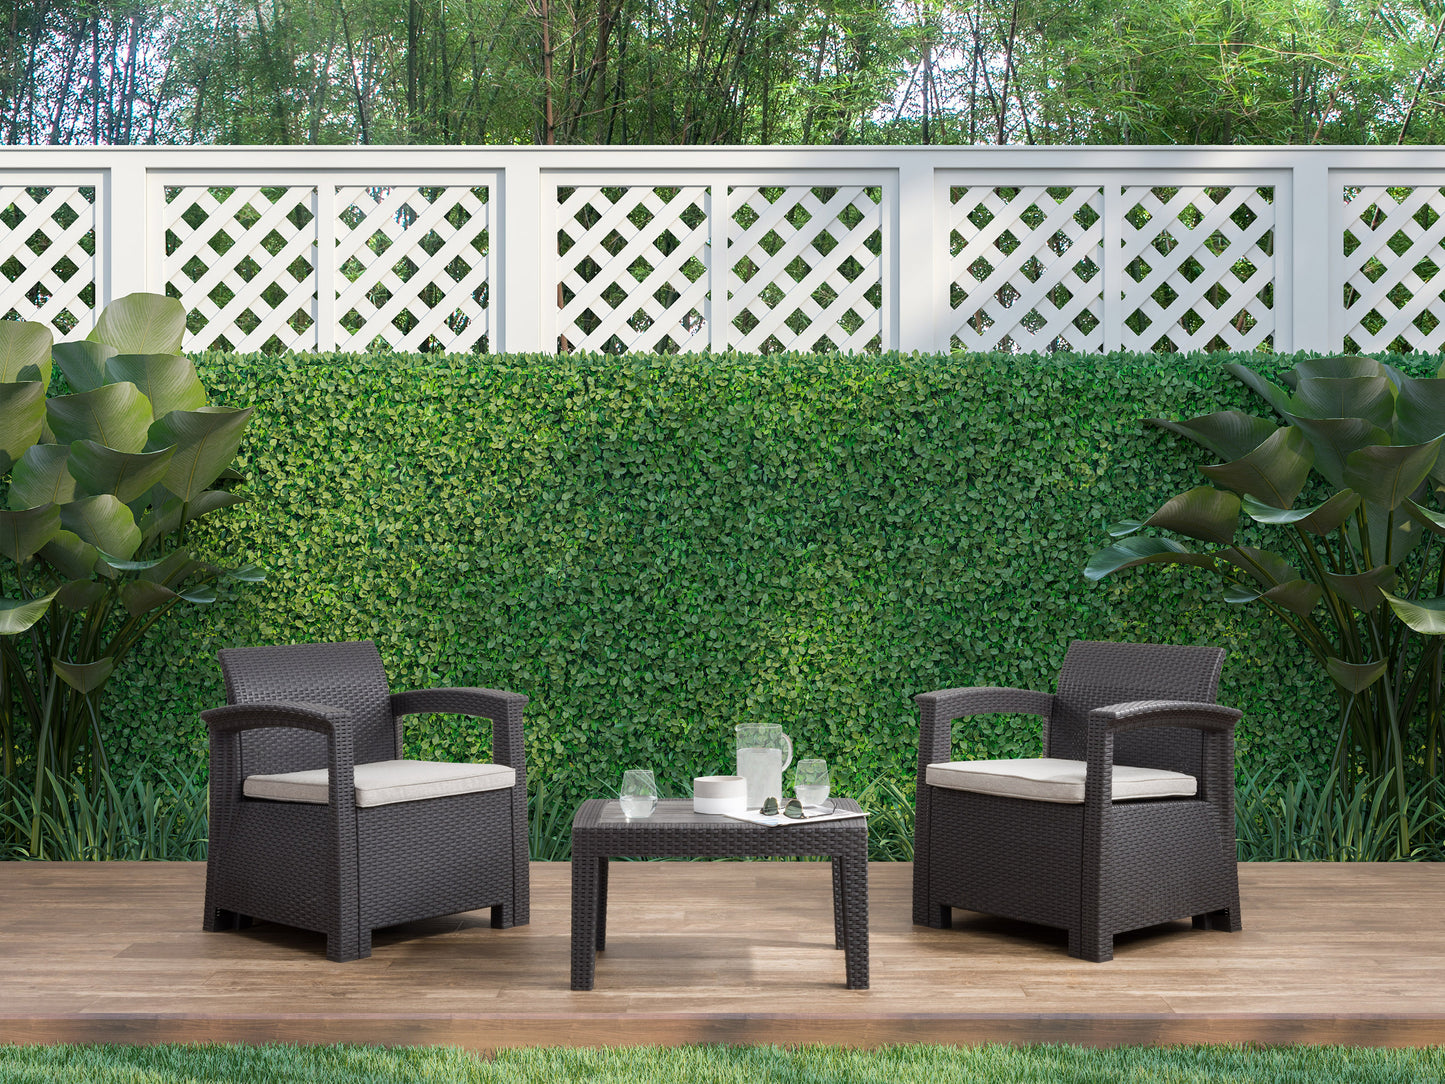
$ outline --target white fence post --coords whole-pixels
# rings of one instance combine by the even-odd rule
[[[1331,213],[1330,172],[1328,165],[1307,159],[1294,165],[1292,172],[1291,212],[1292,216],[1290,274],[1291,303],[1289,333],[1277,337],[1277,348],[1283,352],[1300,351],[1327,352],[1342,348],[1333,331],[1340,324],[1336,311],[1343,302],[1339,286],[1332,290],[1331,273],[1332,246],[1343,242],[1333,236],[1331,227],[1339,217]]]
[[[148,226],[150,204],[145,161],[130,154],[120,154],[107,171],[104,201],[104,243],[102,252],[97,253],[99,260],[97,301],[101,307],[119,297],[152,289],[151,261],[159,262],[160,256],[153,251]]]
[[[946,259],[948,237],[938,238],[935,220],[935,166],[931,160],[920,155],[907,154],[900,165],[894,197],[889,260],[892,272],[889,276],[894,293],[891,340],[883,343],[883,349],[895,348],[904,352],[948,351],[948,342],[937,342],[936,308],[939,304],[937,266]],[[947,305],[946,295],[941,303]]]
[[[509,162],[499,171],[501,212],[494,221],[500,228],[500,239],[493,238],[493,247],[501,252],[492,264],[500,273],[491,288],[492,310],[499,318],[492,350],[505,353],[553,352],[556,343],[544,343],[546,308],[556,306],[555,285],[549,290],[543,280],[543,270],[555,264],[556,233],[551,208],[543,206],[541,172],[535,160],[529,158],[520,162]]]

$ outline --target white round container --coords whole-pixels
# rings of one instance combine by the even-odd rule
[[[694,812],[705,814],[738,814],[746,811],[746,780],[740,776],[709,776],[694,778]]]

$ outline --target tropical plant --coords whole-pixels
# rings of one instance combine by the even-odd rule
[[[1417,379],[1367,357],[1339,356],[1301,361],[1280,385],[1237,363],[1226,368],[1265,400],[1284,424],[1230,410],[1179,422],[1155,418],[1150,423],[1196,442],[1225,461],[1199,468],[1211,482],[1172,497],[1146,520],[1127,520],[1108,528],[1117,542],[1088,559],[1085,575],[1094,581],[1139,564],[1174,564],[1202,568],[1223,579],[1225,602],[1262,605],[1296,635],[1333,681],[1340,707],[1334,766],[1341,784],[1353,789],[1352,771],[1374,781],[1389,779],[1400,853],[1412,853],[1409,792],[1414,784],[1437,777],[1442,749],[1442,648],[1445,638],[1445,465],[1440,456],[1445,425],[1445,379]],[[1246,540],[1273,529],[1283,534],[1283,552],[1254,546],[1239,535],[1241,514],[1251,523]],[[1166,530],[1206,545],[1192,548],[1170,538],[1141,533],[1145,527]],[[1309,503],[1295,507],[1303,492]]]
[[[229,470],[251,410],[211,406],[191,361],[179,354],[186,316],[179,300],[135,293],[106,306],[88,340],[55,344],[47,327],[30,322],[0,321],[0,549],[0,760],[4,778],[14,780],[24,767],[35,809],[61,813],[66,798],[61,782],[77,774],[89,783],[106,764],[99,705],[108,679],[150,628],[181,602],[206,605],[217,598],[213,584],[223,578],[256,582],[263,573],[253,566],[230,570],[192,557],[184,543],[189,524],[242,499],[224,487],[239,476]],[[50,396],[53,367],[63,373],[67,393]],[[38,844],[39,817],[31,819],[32,844]]]

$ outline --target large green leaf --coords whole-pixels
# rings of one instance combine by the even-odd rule
[[[83,440],[91,440],[121,452],[139,452],[145,449],[152,420],[150,403],[132,383],[122,382],[103,386],[87,392],[53,398],[48,401],[48,420],[58,442],[68,444]]]
[[[8,472],[19,458],[40,440],[45,421],[46,403],[44,386],[40,381],[0,382],[0,474]]]
[[[49,504],[21,510],[0,511],[0,553],[13,561],[22,562],[33,556],[55,537],[61,526],[59,512],[55,505]]]
[[[115,349],[104,344],[84,341],[71,341],[56,344],[53,350],[53,358],[73,392],[85,392],[94,390],[109,382],[107,378],[107,361],[116,355]]]
[[[104,494],[81,498],[60,507],[61,520],[65,528],[98,548],[102,554],[128,559],[140,545],[142,538],[131,512],[115,495]]]
[[[75,480],[68,470],[69,446],[54,444],[35,444],[14,464],[8,501],[11,508],[27,508],[50,503],[60,504],[72,500],[75,495]]]
[[[1398,578],[1395,568],[1389,565],[1380,565],[1364,573],[1353,575],[1341,575],[1325,572],[1325,580],[1330,588],[1357,610],[1368,613],[1378,608],[1384,599],[1384,593],[1393,589]]]
[[[153,418],[158,418],[174,410],[196,410],[206,405],[206,393],[190,360],[178,354],[122,354],[112,358],[107,367],[109,378],[114,381],[130,381],[150,400]]]
[[[1261,444],[1245,456],[1225,464],[1201,466],[1201,471],[1215,482],[1238,493],[1248,494],[1281,508],[1289,508],[1305,483],[1313,461],[1313,453],[1305,436],[1298,428],[1287,426],[1277,430]]]
[[[103,310],[95,328],[87,337],[89,341],[107,344],[119,352],[130,354],[180,354],[185,330],[185,308],[178,299],[147,293],[133,293],[114,300]]]
[[[158,583],[141,579],[127,582],[119,591],[121,603],[132,617],[139,616],[158,608],[177,598],[176,592]]]
[[[1302,616],[1308,615],[1317,605],[1323,594],[1323,589],[1315,583],[1302,579],[1295,579],[1264,590],[1258,590],[1242,584],[1229,584],[1224,593],[1225,600],[1235,605],[1262,599],[1266,599],[1285,609]]]
[[[1373,684],[1388,671],[1388,662],[1383,660],[1365,663],[1351,663],[1330,656],[1326,661],[1326,667],[1332,679],[1345,691],[1356,694]]]
[[[18,635],[27,631],[44,616],[48,610],[56,592],[52,592],[47,595],[28,600],[0,599],[0,635]]]
[[[206,407],[195,411],[174,411],[157,420],[151,427],[150,439],[153,447],[175,444],[176,452],[165,475],[164,486],[183,501],[191,501],[213,484],[234,458],[253,408]]]
[[[72,580],[61,587],[56,594],[56,601],[70,611],[78,613],[87,610],[105,595],[107,588],[104,583],[93,580]]]
[[[1384,597],[1396,615],[1409,627],[1418,632],[1431,635],[1445,635],[1445,597],[1426,599],[1408,600],[1386,593]]]
[[[1439,456],[1442,436],[1423,444],[1404,446],[1369,446],[1353,452],[1346,459],[1345,482],[1371,505],[1379,505],[1392,510],[1397,508],[1416,491],[1429,475]]]
[[[1425,443],[1445,433],[1445,379],[1414,379],[1392,368],[1390,372],[1397,388],[1394,443],[1405,444]]]
[[[1170,499],[1146,521],[1146,525],[1176,532],[1197,540],[1227,545],[1232,541],[1237,528],[1241,504],[1239,497],[1232,493],[1205,486],[1191,489]]]
[[[1290,410],[1291,415],[1317,419],[1362,419],[1382,428],[1388,428],[1393,422],[1395,406],[1394,389],[1389,379],[1383,374],[1377,376],[1352,378],[1309,378],[1300,380]]]
[[[93,441],[78,441],[70,446],[69,470],[81,487],[81,493],[88,495],[111,493],[127,505],[144,494],[163,479],[175,449],[167,448],[153,452],[119,452]]]
[[[1085,568],[1085,577],[1096,582],[1119,570],[1145,564],[1177,564],[1214,568],[1213,558],[1206,554],[1197,554],[1171,539],[1135,535],[1090,556]]]
[[[1319,505],[1297,509],[1280,509],[1246,495],[1241,502],[1244,512],[1257,522],[1274,525],[1287,525],[1294,524],[1314,534],[1322,536],[1336,530],[1345,519],[1361,502],[1361,496],[1346,488]]]
[[[1411,500],[1406,500],[1402,506],[1412,519],[1418,522],[1430,533],[1439,536],[1445,536],[1445,514],[1435,512]]]
[[[78,663],[56,658],[52,658],[52,665],[57,675],[69,685],[82,693],[90,693],[102,687],[114,671],[114,663],[112,657],[104,657],[88,663]]]
[[[100,553],[95,546],[83,540],[71,530],[61,530],[41,551],[41,556],[57,569],[64,576],[72,580],[82,580],[88,578],[95,570]]]
[[[1290,393],[1267,379],[1238,363],[1231,363],[1224,366],[1227,371],[1266,400],[1278,413],[1285,414],[1289,409]]]
[[[248,502],[249,498],[223,490],[206,490],[196,496],[195,500],[184,504],[179,498],[169,497],[159,507],[146,511],[139,523],[144,539],[148,542],[161,535],[178,529],[181,523],[181,514],[184,506],[186,523],[192,522],[222,508]]]
[[[1336,488],[1345,488],[1346,465],[1348,456],[1358,449],[1373,445],[1389,445],[1390,437],[1388,431],[1364,419],[1314,419],[1290,415],[1290,419],[1307,437],[1315,452],[1314,467]]]
[[[1218,551],[1214,556],[1242,570],[1263,587],[1267,589],[1299,579],[1299,574],[1286,560],[1273,552],[1246,546],[1237,546]]]
[[[0,320],[0,383],[37,381],[47,388],[51,377],[51,351],[53,338],[49,329],[43,324],[28,321]]]
[[[1383,375],[1387,368],[1374,358],[1360,355],[1333,355],[1324,357],[1303,359],[1295,365],[1296,387],[1299,380],[1315,378],[1365,378]]]
[[[1161,418],[1147,419],[1148,424],[1179,434],[1211,451],[1226,461],[1243,457],[1263,443],[1278,427],[1270,421],[1237,411],[1226,411],[1198,417],[1182,422]]]

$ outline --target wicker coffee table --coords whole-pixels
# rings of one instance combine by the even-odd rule
[[[582,803],[574,817],[572,837],[572,940],[571,989],[590,990],[594,986],[595,952],[605,949],[608,863],[612,857],[786,857],[825,856],[832,860],[835,946],[845,952],[846,987],[865,990],[869,984],[867,893],[867,823],[864,818],[768,827],[720,816],[695,814],[689,800],[660,801],[652,817],[630,821],[623,817],[616,800],[591,799]],[[838,809],[859,810],[851,799],[837,799]]]

